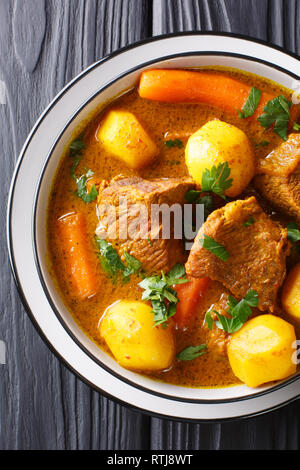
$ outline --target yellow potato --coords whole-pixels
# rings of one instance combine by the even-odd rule
[[[162,370],[168,368],[172,363],[175,353],[175,347],[172,329],[168,325],[165,329],[160,326],[153,326],[153,317],[152,308],[143,302],[137,301],[120,301],[111,305],[106,311],[100,323],[100,334],[106,342],[112,353],[120,364],[127,368],[141,370]]]
[[[185,153],[186,164],[191,175],[195,182],[201,185],[202,175],[205,169],[211,169],[215,164],[216,168],[220,163],[228,162],[231,172],[230,176],[233,180],[232,186],[224,193],[228,196],[234,197],[240,194],[254,176],[255,168],[255,163],[253,150],[250,141],[244,132],[236,127],[227,123],[217,120],[213,120],[208,122],[203,126],[189,138],[186,148]]]
[[[300,262],[290,271],[286,279],[283,287],[281,301],[284,309],[288,316],[298,324],[300,321]]]
[[[296,366],[293,362],[292,357],[296,349],[292,346],[296,339],[293,326],[281,318],[270,314],[260,315],[250,320],[239,330],[233,334],[228,344],[228,356],[231,367],[234,373],[242,382],[251,387],[256,387],[266,382],[283,379],[293,374],[296,370]]]
[[[115,111],[109,111],[101,125],[98,131],[97,136],[98,141],[101,142],[105,149],[113,155],[125,163],[129,167],[133,169],[138,169],[152,162],[159,152],[158,148],[133,114],[126,111],[117,110]]]

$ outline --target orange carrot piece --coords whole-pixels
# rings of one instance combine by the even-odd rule
[[[96,294],[98,287],[97,279],[92,260],[92,250],[89,246],[85,219],[83,213],[73,213],[60,218],[57,222],[57,234],[59,238],[59,244],[61,247],[61,255],[65,263],[65,268],[70,280],[74,295],[81,300],[91,297]]]
[[[202,103],[220,108],[225,111],[230,112],[237,113],[237,110],[241,110],[247,99],[251,90],[251,86],[228,76],[218,73],[214,73],[203,71],[198,72],[185,70],[162,69],[145,70],[141,75],[139,86],[139,93],[141,97],[151,100],[166,102],[175,102]],[[269,100],[273,99],[276,95],[263,91],[261,97],[260,102],[254,114],[249,119],[255,119],[263,113],[263,109]]]
[[[190,278],[190,281],[188,283],[176,285],[174,288],[176,290],[179,301],[177,305],[176,313],[173,318],[175,319],[176,323],[179,328],[183,328],[187,327],[189,322],[195,311],[201,299],[207,290],[209,286],[210,282],[210,278],[203,278],[199,279],[195,278]]]

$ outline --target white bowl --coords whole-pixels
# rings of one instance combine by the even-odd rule
[[[122,368],[91,341],[77,325],[63,303],[48,272],[46,262],[46,212],[51,183],[64,149],[72,133],[79,123],[101,104],[134,84],[142,70],[153,67],[195,67],[219,65],[232,67],[257,74],[291,88],[294,80],[299,79],[299,60],[282,50],[257,41],[225,34],[193,33],[159,37],[123,49],[89,67],[62,90],[44,112],[33,128],[21,152],[14,175],[10,191],[8,209],[8,241],[11,264],[18,288],[26,308],[39,331],[57,355],[78,375],[96,389],[124,403],[157,415],[190,420],[219,420],[258,414],[277,407],[299,396],[299,375],[294,376],[278,384],[257,389],[250,389],[244,385],[225,388],[187,388],[158,382]]]

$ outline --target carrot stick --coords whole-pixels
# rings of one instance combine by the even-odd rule
[[[177,296],[179,300],[174,318],[179,328],[183,328],[187,327],[201,299],[209,286],[210,280],[209,278],[203,278],[199,279],[195,278],[190,278],[190,281],[187,283],[174,286],[174,288],[177,292]]]
[[[61,253],[65,266],[66,272],[69,276],[74,295],[82,300],[90,297],[96,294],[98,288],[95,270],[93,267],[91,252],[88,242],[85,219],[83,213],[73,213],[60,218],[57,223],[57,233],[59,240],[59,244],[61,248]]]
[[[146,99],[164,102],[201,103],[217,107],[227,112],[237,113],[237,110],[241,110],[247,99],[251,90],[251,86],[232,78],[219,73],[214,73],[203,71],[197,72],[185,70],[164,69],[154,69],[145,71],[141,75],[139,86],[139,93],[141,97]],[[259,104],[254,114],[247,119],[255,119],[263,113],[263,109],[269,100],[273,99],[276,95],[263,91],[261,97]]]

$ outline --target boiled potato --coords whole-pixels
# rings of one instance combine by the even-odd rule
[[[293,326],[281,318],[270,314],[264,315],[260,315],[250,320],[239,330],[233,334],[228,344],[228,356],[231,367],[235,375],[243,382],[250,387],[256,387],[266,382],[283,379],[296,372],[296,366],[292,360],[292,356],[295,351],[292,345],[296,339]]]
[[[158,148],[133,114],[129,112],[120,110],[113,110],[108,112],[97,133],[97,138],[102,144],[106,150],[125,163],[129,167],[133,169],[138,169],[151,163],[158,154]]]
[[[286,279],[283,287],[282,296],[282,305],[285,311],[290,318],[299,326],[300,322],[300,262],[290,271]]]
[[[154,326],[152,308],[143,302],[139,301],[119,301],[110,306],[106,311],[100,323],[100,334],[106,342],[112,353],[120,364],[126,368],[142,370],[160,370],[168,368],[171,364],[175,354],[175,348],[173,334],[171,327],[162,328],[161,326]]]
[[[186,148],[185,153],[186,164],[190,174],[196,183],[201,185],[202,175],[205,169],[211,169],[215,164],[216,168],[220,163],[228,162],[231,171],[230,176],[233,180],[232,186],[224,193],[228,196],[234,197],[240,194],[254,176],[255,168],[255,163],[253,150],[250,141],[243,131],[234,126],[219,120],[213,120],[208,122],[203,126],[189,138]]]

